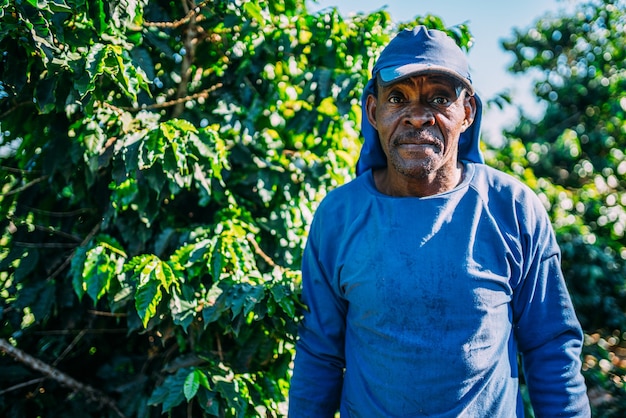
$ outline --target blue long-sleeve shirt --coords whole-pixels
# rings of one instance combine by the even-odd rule
[[[465,162],[465,180],[452,191],[424,198],[386,196],[376,191],[371,170],[328,194],[314,216],[302,265],[304,301],[308,307],[300,331],[289,398],[289,417],[332,417],[339,408],[342,417],[523,417],[523,408],[518,385],[518,352],[523,360],[525,375],[536,417],[586,417],[590,415],[585,385],[580,370],[581,332],[560,270],[560,253],[546,212],[534,192],[513,178],[484,165]]]

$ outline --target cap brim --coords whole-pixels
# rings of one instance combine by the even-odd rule
[[[446,67],[433,65],[417,64],[407,64],[401,66],[389,68],[384,68],[379,71],[379,75],[381,83],[384,86],[397,82],[403,79],[415,76],[429,74],[436,74],[449,76],[461,82],[471,95],[474,95],[474,89],[469,80],[460,75],[459,73]]]

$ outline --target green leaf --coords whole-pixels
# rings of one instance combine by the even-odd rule
[[[49,10],[47,6],[47,1],[43,0],[27,0],[26,2],[33,7],[40,10]]]
[[[197,134],[198,132],[197,128],[193,124],[186,120],[182,119],[173,119],[169,121],[164,125],[168,125],[178,130],[182,131],[182,135],[190,132],[195,133]],[[172,138],[173,139],[176,137]]]
[[[168,262],[159,262],[155,268],[155,276],[160,282],[163,287],[166,291],[169,291],[170,287],[177,282],[177,278]]]
[[[134,101],[137,101],[137,94],[142,90],[150,94],[149,88],[146,75],[141,69],[134,66],[127,52],[121,48],[108,46],[108,50],[109,56],[107,60],[107,71],[117,82],[117,84],[126,95]]]
[[[222,244],[222,238],[220,237],[216,242],[213,252],[211,255],[211,274],[214,280],[218,280],[220,279],[225,260],[224,261],[224,256],[221,250]]]
[[[61,0],[55,0],[53,1],[48,3],[49,7],[52,12],[59,12],[72,13],[72,8],[65,3],[65,1]]]
[[[321,114],[332,117],[336,115],[337,113],[337,108],[335,104],[334,100],[331,96],[327,98],[323,99],[319,106],[318,105],[318,110]]]
[[[112,279],[121,272],[121,265],[126,255],[115,240],[104,235],[97,238],[99,241],[96,246],[88,250],[85,255],[82,277],[83,284],[81,287],[91,298],[95,302],[99,300],[108,290]],[[75,292],[80,284],[75,282],[74,286]]]
[[[278,284],[271,287],[271,293],[274,299],[283,310],[291,318],[295,317],[296,311],[296,307],[291,291],[281,284]]]
[[[177,284],[177,279],[171,267],[168,263],[164,262],[154,255],[142,255],[134,258],[125,269],[132,269],[134,273],[133,276],[138,283],[135,298],[135,308],[145,328],[152,317],[156,314],[156,310],[163,297],[163,290],[169,292],[170,288],[173,284]]]
[[[200,376],[203,373],[196,369],[189,373],[189,374],[185,380],[183,388],[184,395],[188,402],[195,396],[200,386]]]
[[[37,99],[37,105],[39,110],[42,114],[46,114],[52,112],[56,107],[56,98],[55,94],[57,87],[58,78],[54,77],[55,78],[48,78],[40,81],[37,85],[35,94]]]
[[[57,287],[54,281],[46,281],[41,282],[41,286],[38,290],[38,293],[36,303],[31,304],[32,313],[37,321],[43,321],[48,318],[56,301],[55,291]]]
[[[215,388],[222,396],[226,401],[229,407],[233,409],[236,417],[244,417],[248,406],[248,402],[239,389],[239,382],[236,380],[231,380],[218,376],[214,376],[213,379],[215,383]]]
[[[85,283],[83,280],[83,274],[84,266],[86,259],[87,252],[87,248],[83,246],[77,248],[71,261],[70,272],[72,279],[72,286],[80,301],[85,293],[86,288]]]
[[[106,46],[100,43],[94,43],[89,50],[89,51],[85,58],[85,73],[75,84],[75,86],[82,97],[94,90],[96,86],[95,82],[97,77],[103,74],[104,68],[104,59],[106,55]]]
[[[19,264],[14,273],[14,280],[18,283],[22,282],[26,278],[34,271],[40,258],[39,250],[35,249],[30,249],[23,252],[20,258]]]
[[[107,262],[106,255],[103,255],[104,249],[103,247],[96,247],[88,251],[87,251],[82,275],[86,293],[90,296],[93,301],[98,301],[101,296],[105,293],[109,284],[110,276],[106,267]]]
[[[139,152],[138,156],[139,164],[139,168],[143,170],[150,168],[158,161],[162,160],[166,147],[165,143],[162,139],[166,136],[160,134],[164,132],[161,124],[158,131],[153,131],[149,133],[142,140],[139,146]]]
[[[172,292],[172,297],[170,301],[170,310],[174,323],[181,326],[186,331],[195,318],[198,302],[190,286],[182,285],[183,293],[189,293],[189,295],[180,294],[175,287]]]
[[[162,299],[162,292],[158,283],[154,281],[150,281],[138,287],[135,296],[135,306],[138,314],[144,327],[147,328],[150,319],[155,316],[157,307]]]
[[[162,414],[169,412],[173,408],[181,404],[185,400],[184,389],[185,383],[189,373],[189,369],[185,368],[184,369],[180,369],[173,375],[167,376],[161,385],[155,388],[148,402],[149,405],[155,406],[162,403]]]
[[[207,327],[211,323],[217,321],[224,312],[228,310],[228,305],[226,304],[227,294],[216,284],[214,284],[209,291],[207,295],[207,302],[202,311],[204,326]]]
[[[220,404],[217,398],[217,394],[208,389],[203,388],[201,387],[197,394],[196,398],[203,410],[212,416],[220,416]],[[208,386],[208,379],[207,381],[207,388]]]
[[[253,311],[257,304],[263,300],[265,290],[264,286],[260,285],[253,286],[252,284],[245,283],[235,285],[230,302],[232,311],[234,317],[240,313],[246,316]]]
[[[56,287],[54,282],[50,281],[41,281],[33,283],[29,286],[23,288],[20,292],[14,306],[21,310],[29,307],[35,321],[41,321],[46,319],[49,315],[55,301],[55,294],[54,294]]]
[[[265,26],[266,22],[265,19],[262,14],[260,6],[257,4],[249,1],[244,4],[244,9],[248,15],[250,15],[254,21],[255,20],[259,25],[260,26]]]

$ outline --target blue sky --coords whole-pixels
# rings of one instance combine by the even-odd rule
[[[526,0],[510,2],[499,0],[480,0],[476,1],[460,0],[406,1],[338,0],[308,0],[309,10],[317,10],[332,6],[338,8],[343,16],[347,16],[352,12],[371,12],[385,7],[395,22],[408,21],[419,15],[433,14],[442,18],[447,27],[466,22],[476,40],[470,52],[469,57],[473,80],[476,89],[484,102],[505,89],[510,90],[515,104],[521,105],[531,115],[536,116],[540,115],[540,107],[532,98],[530,77],[513,76],[505,71],[513,59],[512,55],[503,51],[500,45],[501,39],[511,39],[514,28],[527,29],[539,18],[549,13],[557,13],[565,9],[571,9],[576,2],[572,0]],[[484,114],[483,131],[492,142],[497,142],[502,128],[514,122],[517,114],[513,108],[505,111],[490,110]]]

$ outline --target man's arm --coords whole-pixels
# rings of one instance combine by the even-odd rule
[[[560,252],[553,232],[546,217],[540,215],[538,229],[526,243],[530,245],[530,251],[524,251],[526,258],[525,276],[515,290],[513,302],[515,334],[519,350],[522,356],[525,377],[527,382],[533,408],[537,417],[590,417],[590,409],[584,379],[581,373],[581,354],[583,335],[567,290],[560,264]]]
[[[318,418],[333,417],[339,407],[343,382],[343,371],[345,366],[344,351],[345,317],[347,307],[344,300],[339,297],[326,270],[332,266],[323,266],[324,255],[320,255],[318,227],[314,221],[304,254],[302,267],[303,301],[308,308],[305,312],[303,321],[299,329],[299,339],[296,346],[296,354],[289,396],[289,418],[314,417]]]

